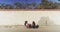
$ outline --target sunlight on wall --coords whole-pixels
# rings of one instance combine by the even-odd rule
[[[0,25],[17,25],[18,24],[23,25],[25,20],[26,20],[30,23],[32,23],[32,21],[35,21],[38,25],[38,21],[42,18],[40,17],[47,17],[48,16],[52,22],[53,20],[55,24],[60,25],[60,11],[0,11]]]

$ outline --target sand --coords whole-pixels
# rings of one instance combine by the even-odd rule
[[[37,29],[31,29],[33,28],[29,29],[24,26],[0,26],[0,32],[60,32],[60,26],[41,26]]]

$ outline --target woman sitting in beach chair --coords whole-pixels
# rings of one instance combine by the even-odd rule
[[[24,25],[28,28],[31,28],[31,24],[28,23],[28,21],[25,21]]]
[[[28,21],[25,21],[24,25],[28,28],[29,28],[29,26]]]
[[[33,20],[32,24],[32,28],[38,28],[39,26],[38,24],[37,26]]]

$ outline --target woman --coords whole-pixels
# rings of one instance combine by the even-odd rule
[[[33,20],[32,24],[32,28],[38,28],[39,26],[38,24],[37,26]]]
[[[35,28],[35,22],[33,20],[32,24],[32,28]]]
[[[28,28],[29,28],[29,25],[28,21],[25,21],[24,25]]]

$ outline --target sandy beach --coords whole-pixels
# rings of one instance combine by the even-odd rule
[[[31,29],[33,28],[29,29],[31,28],[27,28],[24,26],[5,26],[7,27],[0,26],[0,32],[60,32],[60,27],[58,26],[41,26],[37,29]]]
[[[36,18],[35,13],[38,14],[38,16],[39,16],[37,19],[39,18],[40,19],[39,17],[43,14],[44,15],[46,16],[46,15],[51,15],[50,11],[52,12],[52,16],[55,18],[54,15],[55,15],[54,11],[57,12],[57,15],[60,15],[59,13],[59,10],[33,10],[33,12],[31,12],[32,10],[10,10],[8,9],[8,10],[0,10],[1,13],[2,13],[1,16],[0,16],[1,18],[0,19],[3,19],[3,20],[1,20],[0,24],[4,23],[3,24],[13,24],[13,23],[16,24],[16,22],[17,20],[19,21],[17,23],[21,24],[20,23],[24,23],[22,21],[25,21],[26,20],[26,18],[29,20],[30,20],[30,18],[28,18],[26,17],[26,14],[22,14],[27,12],[27,16],[29,15],[31,15],[30,13],[33,13],[32,16],[35,16]],[[39,26],[39,28],[38,29],[27,28],[24,25],[14,26],[12,25],[12,26],[9,26],[9,25],[6,26],[5,25],[0,26],[0,32],[60,32],[60,25],[55,25],[54,26],[52,25],[52,26]],[[45,15],[44,11],[47,11],[46,13],[46,15]],[[59,20],[60,20],[59,18],[60,16],[55,16],[58,17]],[[31,19],[34,19],[35,20],[36,19],[31,17]],[[39,13],[36,13],[36,12],[39,12]],[[36,12],[34,12],[34,11],[36,11]],[[50,12],[48,13],[48,11]],[[22,17],[22,19],[20,19]],[[43,12],[40,11],[43,11]],[[51,17],[52,20],[52,17]],[[56,22],[59,23],[59,22]],[[22,12],[20,13],[20,12]],[[28,13],[29,12],[29,14]],[[2,15],[2,14],[4,14]],[[11,16],[11,15],[13,15]],[[16,20],[16,19],[18,19]],[[5,20],[3,21],[3,20]],[[8,21],[8,20],[10,20]],[[12,21],[12,20],[14,20]],[[1,22],[3,22],[1,23]],[[7,23],[7,22],[9,22]],[[12,22],[14,22],[12,23]],[[16,11],[16,12],[15,11]],[[28,11],[28,12],[27,11]],[[30,12],[29,11],[30,11]],[[58,12],[57,11],[58,11]],[[12,12],[12,13],[11,13]],[[41,13],[40,13],[41,12]],[[42,14],[41,13],[42,13]],[[47,13],[48,13],[48,14]],[[21,15],[20,15],[21,14]],[[41,15],[40,14],[41,14]],[[16,15],[17,15],[17,16]],[[8,17],[7,17],[8,16]],[[21,17],[20,16],[21,16]],[[4,18],[5,17],[5,18]],[[16,18],[15,18],[16,17]],[[20,17],[20,18],[19,18]],[[25,18],[24,17],[25,17]],[[56,18],[57,19],[57,18]],[[54,19],[55,20],[55,19]],[[22,21],[21,20],[22,20]],[[21,22],[20,22],[21,21]]]

